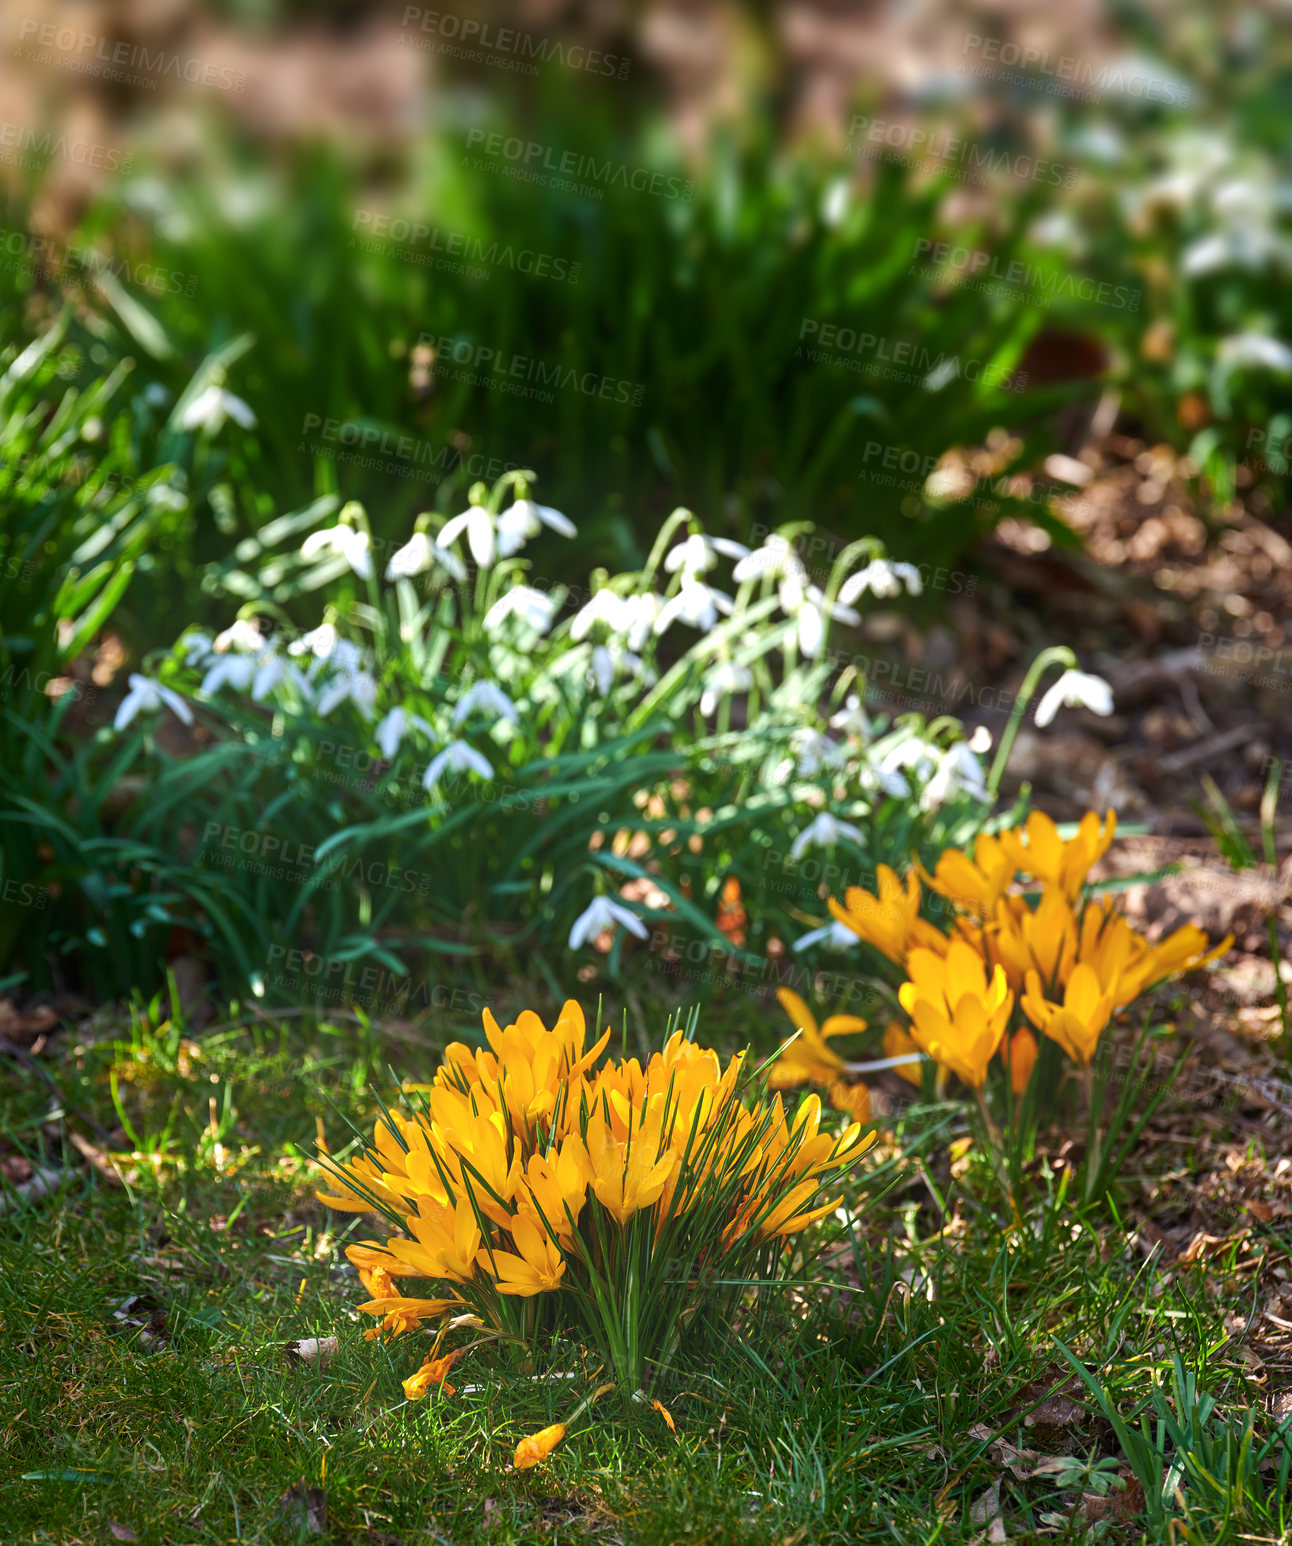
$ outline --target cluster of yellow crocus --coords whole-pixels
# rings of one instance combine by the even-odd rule
[[[1073,836],[1064,841],[1050,817],[1034,811],[1020,828],[977,836],[971,854],[954,848],[942,853],[931,875],[917,864],[904,882],[886,865],[877,867],[878,894],[849,887],[842,902],[830,899],[831,914],[902,969],[907,979],[897,990],[910,1024],[889,1023],[883,1043],[888,1056],[913,1045],[976,1091],[984,1087],[992,1058],[1001,1052],[1016,1094],[1025,1089],[1037,1059],[1036,1031],[1053,1041],[1079,1066],[1089,1065],[1111,1016],[1159,980],[1216,959],[1233,943],[1230,935],[1212,950],[1203,931],[1186,924],[1157,944],[1150,943],[1118,911],[1087,894],[1089,870],[1107,851],[1115,836],[1116,814],[1086,813]],[[838,1088],[847,1066],[812,1027],[780,1060],[782,1085],[805,1079]],[[953,906],[950,930],[944,932],[921,916],[922,882]],[[866,1028],[856,1017],[833,1017],[837,1030]],[[805,1006],[785,1003],[792,1017],[812,1019]]]
[[[824,1192],[874,1139],[855,1122],[837,1137],[821,1131],[821,1102],[812,1095],[788,1113],[779,1096],[755,1099],[742,1084],[743,1054],[725,1064],[678,1029],[643,1067],[636,1058],[602,1063],[609,1030],[588,1050],[583,1011],[571,1000],[549,1031],[531,1010],[504,1028],[485,1010],[486,1049],[452,1043],[430,1085],[404,1086],[417,1105],[383,1113],[364,1152],[344,1166],[323,1159],[338,1189],[319,1197],[334,1209],[381,1214],[400,1232],[348,1249],[371,1297],[362,1309],[382,1319],[376,1331],[397,1335],[425,1319],[476,1309],[499,1328],[530,1331],[534,1321],[509,1312],[508,1303],[561,1294],[615,1316],[635,1366],[643,1355],[636,1326],[621,1325],[643,1283],[655,1283],[655,1293],[694,1291],[706,1281],[747,1277],[751,1264],[839,1204]],[[449,1297],[405,1298],[392,1281],[405,1276],[449,1287]],[[414,1384],[418,1393],[442,1379],[448,1365],[431,1360]],[[656,1306],[641,1303],[641,1318],[654,1324]]]

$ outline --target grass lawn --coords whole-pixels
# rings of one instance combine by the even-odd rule
[[[388,1067],[419,1074],[441,1043],[337,1019],[217,1027],[197,1039],[154,1012],[61,1038],[60,1054],[16,1063],[0,1098],[10,1182],[22,1182],[28,1160],[63,1173],[59,1197],[10,1199],[0,1247],[0,1518],[4,1542],[287,1542],[780,1542],[1070,1540],[1275,1541],[1288,1538],[1290,1447],[1267,1443],[1292,1389],[1292,1170],[1281,1116],[1171,1097],[1123,1174],[1121,1217],[1081,1220],[1043,1182],[1015,1225],[975,1159],[954,1143],[964,1119],[954,1107],[908,1106],[860,1168],[857,1228],[818,1242],[833,1258],[835,1287],[804,1287],[750,1318],[725,1349],[707,1349],[650,1385],[677,1429],[646,1401],[612,1389],[578,1419],[547,1462],[523,1473],[510,1466],[519,1439],[566,1417],[606,1379],[590,1354],[569,1345],[509,1354],[484,1345],[454,1366],[455,1392],[407,1403],[400,1387],[430,1344],[425,1330],[385,1343],[363,1339],[362,1289],[342,1247],[374,1232],[368,1220],[330,1213],[312,1197],[316,1122],[338,1143],[341,1111],[365,1124]],[[1144,1497],[1159,1424],[1174,1498]],[[1121,1424],[1158,1388],[1143,1450]],[[1089,1371],[1083,1386],[1060,1343]]]

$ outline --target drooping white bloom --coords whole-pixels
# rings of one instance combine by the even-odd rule
[[[974,730],[967,744],[970,750],[980,756],[986,754],[991,748],[993,740],[990,730],[984,725],[979,725]]]
[[[418,730],[433,740],[436,735],[431,725],[420,716],[408,712],[400,706],[395,706],[385,715],[377,726],[374,735],[384,757],[389,761],[394,758],[404,737],[411,730]]]
[[[703,632],[707,632],[715,626],[720,613],[730,615],[733,609],[732,599],[724,593],[708,586],[688,571],[683,578],[679,591],[662,605],[654,623],[654,632],[661,636],[674,621],[680,620]]]
[[[859,937],[850,929],[835,919],[831,922],[808,932],[793,943],[792,948],[797,953],[823,941],[827,942],[830,947],[836,949],[852,949],[859,943]]]
[[[361,670],[342,670],[327,683],[320,692],[315,707],[320,717],[325,717],[336,707],[347,700],[353,703],[363,716],[370,719],[374,717],[377,697],[377,683],[368,671]]]
[[[581,948],[588,939],[595,939],[608,928],[620,924],[639,939],[647,939],[648,929],[642,920],[626,906],[607,897],[599,896],[578,917],[572,927],[568,939],[568,949],[575,950]]]
[[[465,530],[472,557],[481,568],[488,567],[493,561],[495,552],[494,515],[484,506],[472,505],[465,511],[449,520],[439,532],[438,542],[446,548],[455,543]]]
[[[214,639],[214,649],[218,652],[223,652],[231,649],[248,652],[258,652],[266,642],[255,619],[238,619]]]
[[[607,587],[603,587],[594,594],[575,616],[570,627],[571,641],[580,642],[585,638],[595,624],[601,623],[613,633],[626,632],[632,621],[630,602]]]
[[[801,586],[794,575],[783,578],[777,591],[782,607],[795,622],[799,649],[807,658],[815,658],[820,652],[824,639],[826,618],[836,618],[850,625],[855,625],[861,621],[859,614],[841,601],[829,602],[820,588],[814,585]]]
[[[257,674],[257,658],[251,655],[226,652],[215,656],[209,663],[201,687],[202,694],[211,695],[227,684],[239,692],[246,692],[250,689]]]
[[[551,626],[556,610],[556,603],[551,597],[531,587],[522,584],[514,587],[497,600],[485,615],[483,625],[485,632],[492,632],[508,618],[518,618],[539,633],[545,633]]]
[[[114,721],[114,729],[119,731],[127,727],[141,710],[154,710],[166,705],[186,724],[194,723],[191,708],[179,693],[138,673],[132,673],[129,678],[129,691],[118,708]]]
[[[840,589],[838,598],[845,603],[851,603],[868,590],[880,599],[901,595],[903,581],[910,594],[917,595],[922,594],[922,580],[916,565],[903,562],[891,562],[885,559],[874,559],[864,568],[846,579]]]
[[[521,498],[499,516],[498,523],[499,550],[503,557],[520,550],[528,539],[538,536],[545,525],[568,539],[577,536],[576,526],[560,511],[527,498]]]
[[[921,792],[920,807],[925,812],[933,810],[955,795],[963,791],[986,803],[991,803],[993,796],[986,786],[983,767],[967,742],[956,743],[943,752],[932,777]]]
[[[211,637],[203,632],[196,631],[185,635],[181,642],[184,650],[184,662],[188,667],[202,664],[213,651],[213,642]]]
[[[253,411],[245,401],[215,384],[207,387],[188,404],[181,417],[181,428],[190,431],[201,429],[215,435],[230,417],[245,429],[253,429],[257,422]]]
[[[251,693],[253,701],[259,702],[287,681],[294,685],[301,697],[308,702],[310,695],[310,685],[302,673],[293,666],[271,646],[263,650],[257,661],[257,670]]]
[[[444,568],[454,580],[460,583],[466,580],[466,568],[456,554],[428,536],[425,532],[415,531],[407,543],[393,554],[385,570],[385,579],[411,578],[437,565]]]
[[[346,673],[354,673],[361,669],[363,661],[362,652],[353,642],[340,638],[333,624],[324,623],[293,641],[288,647],[288,653],[293,656],[313,655],[314,663],[311,669],[312,674],[325,662]]]
[[[430,761],[422,781],[424,789],[431,791],[438,783],[445,770],[453,773],[471,772],[486,780],[493,780],[493,770],[485,756],[465,741],[455,741],[450,743]]]
[[[867,742],[873,734],[873,728],[858,695],[852,694],[846,700],[844,708],[836,712],[829,720],[830,727],[858,737]]]
[[[365,579],[372,578],[371,542],[368,532],[343,524],[313,532],[303,543],[300,550],[301,556],[308,560],[323,552],[339,554],[358,577]]]
[[[490,681],[482,681],[474,684],[461,696],[454,708],[451,723],[455,728],[465,721],[473,712],[478,711],[508,720],[513,726],[519,722],[519,717],[514,703],[502,689]]]
[[[630,651],[640,652],[651,634],[663,605],[663,599],[653,592],[641,592],[626,598],[626,619],[624,628],[625,640]]]
[[[701,715],[707,717],[713,714],[719,702],[735,693],[748,690],[753,684],[753,676],[749,668],[730,661],[722,661],[706,674],[704,691],[699,704]]]
[[[790,578],[798,581],[801,588],[806,588],[807,573],[790,540],[777,532],[767,537],[762,546],[750,552],[735,565],[732,577],[739,583],[762,578],[782,579]]]
[[[1247,367],[1267,369],[1280,374],[1292,373],[1292,348],[1282,341],[1271,336],[1254,332],[1245,332],[1222,339],[1217,350],[1217,362],[1226,370]]]
[[[864,848],[865,842],[864,835],[855,825],[834,817],[828,813],[822,811],[795,839],[790,851],[791,858],[797,861],[810,846],[832,847],[845,838]]]
[[[859,780],[861,787],[867,791],[879,790],[886,795],[903,799],[909,797],[911,791],[909,783],[900,772],[882,766],[875,766],[867,764],[862,767]]]
[[[609,693],[617,676],[624,674],[648,687],[654,685],[658,676],[643,660],[640,656],[617,643],[613,642],[608,644],[600,644],[594,647],[589,672],[590,681],[604,697]]]
[[[1044,694],[1036,710],[1035,722],[1039,729],[1048,726],[1053,720],[1060,706],[1085,707],[1102,716],[1109,716],[1113,710],[1113,696],[1111,686],[1103,679],[1095,675],[1069,669]]]
[[[742,544],[728,539],[710,537],[701,533],[694,533],[668,551],[664,561],[664,567],[669,574],[682,570],[684,578],[698,576],[708,571],[716,563],[718,554],[737,559],[745,559],[749,554],[749,549]]]
[[[847,761],[847,749],[843,744],[835,742],[823,732],[806,726],[795,731],[792,740],[795,757],[795,765],[799,774],[806,777],[813,777],[824,768],[835,768]]]

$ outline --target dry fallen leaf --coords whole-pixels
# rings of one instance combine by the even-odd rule
[[[335,1356],[339,1349],[338,1339],[334,1335],[322,1338],[302,1338],[288,1344],[285,1350],[290,1361],[324,1366]]]
[[[137,1534],[131,1527],[110,1519],[108,1526],[110,1533],[115,1540],[126,1542],[136,1542],[139,1538]]]
[[[323,1534],[327,1524],[327,1495],[324,1489],[307,1487],[303,1480],[288,1489],[282,1496],[281,1503],[283,1511],[298,1533],[302,1532],[307,1536]]]

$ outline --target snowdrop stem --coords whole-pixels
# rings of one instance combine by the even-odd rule
[[[1020,689],[1009,720],[1002,735],[996,755],[986,782],[988,790],[995,796],[1009,759],[1019,726],[1044,672],[1052,664],[1062,665],[1066,670],[1077,667],[1077,659],[1072,650],[1065,646],[1054,646],[1042,651],[1033,662]]]
[[[674,532],[684,523],[693,523],[696,519],[691,511],[683,507],[678,507],[672,513],[662,527],[652,548],[641,577],[643,591],[650,591],[663,556],[668,548]]]
[[[876,537],[868,536],[846,546],[833,565],[825,589],[827,602],[833,604],[844,581],[852,567],[855,559],[866,556],[872,559],[882,557],[884,550],[882,542]]]

